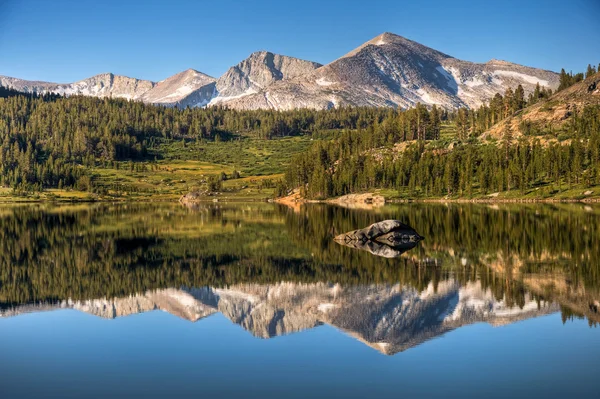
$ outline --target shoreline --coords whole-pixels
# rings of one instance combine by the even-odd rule
[[[582,199],[570,198],[563,198],[533,199],[525,198],[487,199],[483,198],[469,199],[460,198],[458,199],[421,199],[399,200],[392,199],[385,202],[388,203],[466,203],[495,204],[504,203],[600,203],[600,198],[586,198]]]
[[[495,197],[479,198],[413,198],[409,199],[395,198],[387,198],[375,193],[369,193],[351,194],[339,197],[318,200],[310,199],[305,199],[296,192],[288,196],[274,199],[273,202],[295,207],[304,203],[316,203],[329,204],[341,206],[359,206],[378,207],[387,204],[418,203],[435,203],[488,204],[498,204],[509,203],[518,204],[549,203],[600,203],[600,197],[580,198],[499,198]]]
[[[19,198],[15,197],[4,198],[0,197],[0,205],[31,204],[61,204],[126,203],[141,203],[150,202],[191,204],[198,203],[210,203],[261,202],[276,203],[292,207],[297,207],[302,204],[325,204],[357,208],[361,207],[370,208],[376,208],[388,204],[425,203],[489,204],[526,204],[545,203],[549,204],[570,203],[595,204],[600,202],[600,197],[578,198],[454,198],[387,198],[376,193],[360,193],[325,199],[308,199],[301,197],[297,192],[284,197],[274,198],[265,197],[261,198],[254,197],[232,196],[223,197],[213,196],[202,197],[186,201],[180,198],[170,198],[166,197],[154,198],[150,197],[126,199],[120,198],[99,198],[95,199],[87,198]]]

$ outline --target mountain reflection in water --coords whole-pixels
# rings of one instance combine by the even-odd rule
[[[241,284],[223,288],[161,289],[122,298],[81,300],[66,300],[54,304],[22,305],[3,311],[2,316],[14,316],[27,312],[35,312],[69,308],[106,318],[114,318],[156,310],[161,310],[193,322],[219,312],[257,337],[268,338],[304,330],[324,324],[332,325],[385,354],[395,354],[459,327],[477,322],[486,322],[496,326],[558,311],[558,305],[543,301],[537,301],[527,296],[523,306],[509,305],[503,300],[497,300],[489,289],[483,289],[477,281],[463,286],[450,279],[439,282],[435,288],[432,282],[424,291],[400,285],[343,286],[339,284],[316,283],[312,284],[283,283],[267,285],[255,284]]]
[[[585,317],[591,325],[598,322],[600,239],[600,209],[581,205],[517,207],[418,205],[388,206],[372,211],[347,209],[317,205],[291,209],[274,204],[202,205],[190,210],[181,206],[132,204],[61,207],[19,206],[0,209],[0,316],[7,317],[68,307],[109,319],[160,309],[193,322],[219,312],[257,337],[268,338],[329,324],[385,354],[395,354],[460,327],[479,322],[500,325],[559,311],[565,320]],[[383,250],[371,246],[357,252],[357,245],[332,238],[387,218],[403,221],[401,236],[420,238],[394,240]]]

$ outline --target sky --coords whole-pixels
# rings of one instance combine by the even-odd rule
[[[383,32],[395,33],[461,59],[484,63],[493,58],[551,70],[583,71],[589,63],[600,64],[600,0],[565,0],[439,1],[392,0],[378,1],[331,0],[275,1],[270,0],[170,1],[8,0],[0,0],[0,75],[63,83],[72,82],[105,72],[158,81],[189,68],[217,77],[255,51],[264,50],[323,63],[330,62]]]
[[[600,333],[585,320],[577,319],[563,325],[560,313],[497,327],[484,323],[465,326],[393,356],[385,356],[346,333],[326,324],[310,329],[269,339],[259,339],[221,314],[216,314],[193,323],[165,312],[159,311],[107,319],[71,310],[61,310],[0,318],[0,376],[0,395],[3,399],[18,398],[95,398],[260,397],[264,398],[291,397],[314,398],[435,397],[536,398],[593,397],[597,392],[597,360],[600,355]]]

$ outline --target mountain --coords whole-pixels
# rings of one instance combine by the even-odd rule
[[[110,97],[137,100],[141,98],[143,94],[152,89],[157,84],[153,82],[117,75],[110,73],[105,73],[73,83],[62,84],[34,81],[28,81],[4,76],[0,76],[0,85],[14,89],[22,92],[31,93],[54,93],[67,96],[74,95],[81,95],[97,97]]]
[[[395,34],[385,33],[367,42],[335,61],[299,78],[274,83],[258,93],[228,102],[232,108],[259,108],[290,109],[304,107],[323,109],[344,105],[363,106],[388,106],[406,108],[414,106],[418,103],[429,105],[437,104],[445,108],[477,107],[490,99],[497,93],[503,93],[509,87],[515,89],[520,83],[527,94],[535,89],[536,84],[556,89],[559,83],[559,75],[553,72],[527,67],[503,61],[494,60],[481,64],[460,60]]]
[[[426,289],[420,291],[408,286],[396,285],[383,285],[345,286],[325,283],[303,284],[284,282],[269,285],[257,284],[239,284],[224,288],[163,289],[117,299],[98,299],[79,301],[65,300],[55,304],[22,305],[14,308],[0,310],[0,317],[9,317],[28,312],[37,312],[58,309],[74,309],[105,318],[113,318],[155,310],[161,310],[194,322],[218,312],[259,338],[269,338],[329,324],[343,331],[384,354],[393,354],[415,346],[457,328],[478,322],[485,322],[498,326],[558,311],[559,306],[550,302],[538,301],[527,295],[522,306],[497,299],[490,289],[484,289],[478,281],[461,285],[451,278],[436,284],[430,283]]]
[[[260,51],[252,54],[246,59],[235,66],[231,67],[224,75],[219,78],[216,85],[217,93],[211,104],[224,103],[230,100],[240,98],[247,95],[257,93],[274,82],[294,78],[308,74],[322,65],[320,64],[291,57],[275,54],[265,51]]]
[[[556,73],[497,60],[481,63],[464,61],[392,33],[383,33],[327,65],[263,51],[253,53],[247,59],[232,67],[217,80],[191,69],[157,83],[109,74],[103,74],[76,83],[64,84],[26,81],[14,78],[0,77],[1,85],[28,92],[51,92],[68,95],[78,94],[102,97],[109,96],[143,101],[147,103],[184,107],[190,106],[221,105],[238,109],[267,109],[284,110],[298,108],[326,109],[341,106],[367,106],[408,108],[420,103],[430,106],[435,104],[448,109],[463,107],[477,107],[488,101],[497,93],[504,93],[508,87],[514,89],[521,83],[527,95],[535,89],[536,83],[555,90],[558,86],[560,77]]]
[[[192,69],[189,69],[159,82],[151,89],[143,94],[140,98],[140,100],[147,103],[170,106],[177,106],[181,108],[203,106],[209,103],[209,102],[214,95],[216,79]]]

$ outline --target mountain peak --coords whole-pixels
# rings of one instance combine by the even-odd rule
[[[437,58],[449,58],[450,56],[404,37],[390,32],[385,32],[368,41],[341,57],[339,58],[342,59],[352,57],[360,53],[365,49],[369,48],[369,46],[374,46],[378,47],[382,46],[386,46],[384,51],[391,51],[395,53],[401,52],[405,54],[411,53],[427,55]]]
[[[145,93],[142,98],[143,101],[148,103],[182,107],[206,105],[214,92],[215,78],[191,68],[167,78],[161,81],[153,88]]]
[[[277,81],[294,78],[299,76],[308,74],[322,65],[320,64],[262,50],[254,52],[247,58],[229,69],[222,77],[218,79],[216,87],[219,95],[214,99],[213,103],[216,103],[242,97],[260,92],[264,88]]]
[[[254,60],[261,60],[266,59],[273,60],[273,62],[280,64],[286,61],[293,62],[298,61],[296,62],[309,63],[315,65],[321,66],[322,65],[315,62],[309,61],[295,57],[274,53],[270,51],[264,50],[260,50],[252,53],[244,60],[239,63],[238,66],[243,63]]]
[[[209,80],[216,80],[213,77],[197,70],[190,68],[189,68],[167,79],[170,79],[176,77],[186,77],[190,78],[197,77],[205,78]]]
[[[497,59],[492,59],[487,62],[486,63],[486,64],[503,65],[518,65],[511,62],[503,60]]]
[[[399,35],[389,32],[385,32],[377,36],[368,42],[366,43],[370,44],[381,45],[391,42],[407,41],[408,39]]]
[[[262,57],[269,54],[273,54],[274,53],[264,50],[260,50],[252,52],[248,58],[253,58]]]

